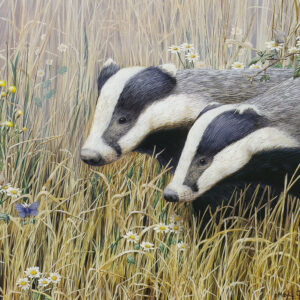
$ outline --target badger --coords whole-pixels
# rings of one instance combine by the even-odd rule
[[[273,120],[268,119],[267,115],[258,110],[256,106],[243,104],[242,105],[230,104],[228,105],[209,105],[199,115],[189,132],[178,164],[173,178],[164,191],[164,196],[166,200],[174,202],[179,201],[193,201],[197,199],[197,206],[204,207],[201,201],[214,207],[220,204],[224,197],[229,197],[235,187],[242,188],[250,184],[269,185],[279,194],[284,188],[286,174],[289,180],[297,177],[296,171],[300,162],[300,143],[295,130],[291,135],[279,124],[274,124]],[[300,179],[290,187],[289,192],[300,198]],[[287,88],[300,83],[300,79],[291,80],[284,84]],[[299,102],[295,109],[299,114]],[[278,104],[278,113],[282,113]],[[299,123],[298,119],[292,121]],[[293,90],[290,90],[291,95]]]
[[[132,151],[149,154],[159,153],[157,159],[161,164],[176,167],[189,130],[197,116],[208,103],[215,102],[225,104],[242,102],[264,93],[272,87],[276,86],[293,75],[293,71],[289,70],[269,69],[268,73],[270,80],[266,82],[262,82],[256,77],[251,84],[247,76],[254,75],[256,71],[250,70],[229,70],[221,71],[215,70],[193,69],[177,71],[175,66],[168,64],[156,67],[140,67],[120,68],[115,62],[110,59],[104,65],[98,79],[98,100],[91,129],[88,137],[81,150],[81,159],[88,164],[101,166],[112,162]]]

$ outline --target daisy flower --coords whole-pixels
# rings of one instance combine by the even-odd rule
[[[182,51],[190,51],[194,50],[194,48],[193,44],[183,43],[180,47]]]
[[[231,32],[231,36],[241,36],[243,33],[242,29],[236,26],[237,27],[232,27]]]
[[[45,73],[43,70],[38,70],[37,73],[37,77],[44,77]]]
[[[5,92],[1,92],[1,97],[6,97],[6,93]]]
[[[195,67],[198,68],[206,68],[206,65],[204,61],[198,61],[195,63]]]
[[[288,49],[288,53],[291,54],[297,54],[299,51],[300,50],[296,47],[292,47]]]
[[[126,238],[129,242],[133,242],[136,243],[140,240],[139,239],[138,235],[134,233],[131,231],[130,231],[123,237]]]
[[[0,87],[5,87],[6,85],[6,81],[4,80],[0,80]]]
[[[22,278],[18,279],[16,283],[18,287],[19,287],[23,290],[28,290],[29,288],[29,282],[28,278]]]
[[[8,183],[2,186],[1,187],[0,192],[5,193],[7,192],[10,187],[11,189],[11,185],[12,184]]]
[[[158,224],[154,227],[154,231],[158,232],[159,233],[165,233],[169,232],[169,228],[168,225],[161,223],[159,224]]]
[[[182,221],[182,217],[175,214],[173,214],[170,218],[170,219],[172,223],[181,222]]]
[[[66,45],[62,43],[58,46],[58,48],[57,49],[62,53],[66,52],[67,48],[68,48],[67,45]]]
[[[29,267],[31,268],[27,268],[25,272],[26,275],[30,278],[39,278],[41,274],[39,270],[39,267]]]
[[[50,275],[48,279],[53,283],[58,283],[61,279],[61,277],[59,273],[55,272],[54,273],[50,273]]]
[[[7,195],[13,197],[17,197],[21,196],[21,189],[12,187],[11,187],[7,190]]]
[[[270,42],[266,42],[266,47],[267,49],[279,51],[281,48],[282,50],[282,44],[278,44],[277,42],[273,41],[268,41]]]
[[[243,63],[239,62],[234,62],[231,67],[233,68],[231,69],[244,69],[244,67],[245,67]]]
[[[53,63],[53,59],[47,59],[45,62],[46,65],[51,66]]]
[[[181,51],[181,50],[180,46],[172,45],[173,46],[169,47],[168,51],[175,54],[178,53],[182,52]]]
[[[180,227],[180,225],[174,223],[169,225],[170,231],[170,232],[177,233],[181,233],[179,232],[183,229]]]
[[[186,250],[187,247],[185,243],[181,242],[180,241],[177,245],[177,247],[179,251],[183,251]]]
[[[249,68],[249,69],[253,69],[256,70],[261,69],[261,66],[257,64],[252,64]]]
[[[39,286],[44,287],[48,286],[51,282],[52,281],[48,278],[43,277],[39,279],[38,282]]]
[[[142,248],[147,251],[154,249],[154,244],[149,242],[142,242],[141,245]]]
[[[189,53],[186,55],[186,59],[190,62],[195,62],[199,57],[197,54],[193,53]]]

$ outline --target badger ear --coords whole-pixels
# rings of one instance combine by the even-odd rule
[[[119,65],[110,58],[104,63],[103,68],[100,73],[97,81],[98,89],[98,94],[99,94],[103,86],[108,79],[119,71],[120,69]]]
[[[176,77],[177,68],[176,67],[174,64],[164,64],[159,66],[158,66],[162,71],[167,73],[173,77]]]

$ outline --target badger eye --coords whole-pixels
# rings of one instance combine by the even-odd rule
[[[206,160],[203,158],[201,159],[199,160],[201,161],[199,161],[201,165],[205,165],[206,164]]]
[[[120,117],[122,118],[119,118],[118,122],[121,124],[123,124],[128,120],[124,117]]]

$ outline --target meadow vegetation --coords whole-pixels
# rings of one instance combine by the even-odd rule
[[[103,63],[110,56],[122,66],[151,65],[172,62],[182,67],[177,57],[168,51],[170,44],[193,43],[199,57],[197,67],[227,69],[238,60],[247,66],[255,54],[255,49],[265,49],[265,42],[274,40],[274,28],[284,33],[285,43],[282,49],[283,55],[295,44],[299,29],[300,0],[247,0],[243,1],[165,0],[49,1],[29,1],[18,0],[0,2],[0,86],[1,90],[0,109],[1,134],[0,155],[0,298],[7,299],[257,299],[274,299],[300,293],[300,243],[299,234],[300,208],[299,201],[284,193],[271,213],[265,206],[265,219],[259,219],[254,208],[252,218],[243,216],[243,196],[233,200],[229,206],[240,206],[240,214],[214,222],[213,216],[205,231],[200,231],[201,215],[198,219],[193,215],[191,203],[180,204],[166,203],[161,194],[170,177],[166,169],[161,167],[153,157],[137,154],[131,154],[112,164],[102,167],[90,167],[80,162],[79,151],[89,131],[97,98],[96,80]],[[39,201],[38,216],[23,219],[18,216],[14,204],[31,203]],[[36,266],[47,277],[57,273],[60,277],[48,284],[38,283],[38,279],[24,271]],[[27,274],[32,288],[23,291],[16,283]],[[8,183],[17,190],[8,194],[4,188]],[[282,66],[292,66],[296,61],[289,57]]]

